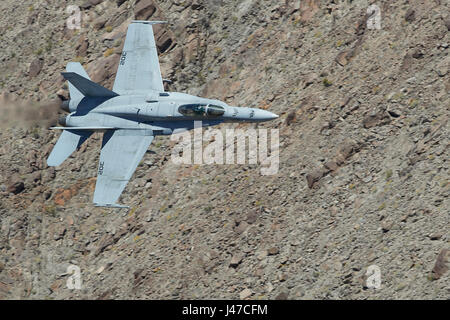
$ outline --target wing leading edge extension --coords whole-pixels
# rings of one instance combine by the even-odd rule
[[[127,34],[114,85],[113,91],[121,95],[134,94],[147,94],[151,91],[160,92],[164,92],[164,88],[159,65],[158,56],[152,25],[166,22],[160,21],[133,21],[128,28]]]
[[[98,174],[94,196],[94,202],[97,206],[120,207],[116,202],[136,169],[138,165],[154,138],[152,130],[129,130],[119,129],[117,130],[109,130],[104,134],[99,164]]]

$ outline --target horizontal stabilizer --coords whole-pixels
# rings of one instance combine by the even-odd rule
[[[82,94],[87,97],[113,97],[118,96],[118,94],[90,80],[85,78],[78,74],[74,72],[65,72],[60,74],[68,81]]]
[[[48,166],[58,166],[64,162],[70,155],[86,141],[93,132],[91,131],[80,131],[64,130],[61,135],[59,139],[53,149],[47,161]]]

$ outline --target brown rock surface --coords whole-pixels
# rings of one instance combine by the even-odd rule
[[[381,30],[367,28],[367,1],[234,1],[82,1],[83,28],[69,31],[62,1],[20,1],[4,0],[0,2],[0,62],[0,112],[4,111],[8,95],[8,105],[27,105],[12,110],[33,119],[43,102],[67,97],[68,87],[61,75],[68,61],[80,61],[92,79],[112,89],[127,26],[132,19],[166,20],[170,23],[154,27],[163,77],[172,80],[170,90],[226,100],[227,104],[263,108],[281,115],[279,119],[262,124],[220,125],[218,129],[237,128],[279,129],[279,167],[276,175],[262,176],[259,165],[176,165],[170,160],[174,142],[168,137],[156,137],[118,202],[131,206],[130,210],[99,208],[92,205],[102,133],[96,133],[59,167],[47,167],[46,160],[60,133],[41,125],[23,127],[1,122],[0,139],[0,299],[379,299],[448,299],[448,253],[449,171],[449,52],[448,1],[376,1],[382,12]],[[82,291],[66,289],[68,265],[80,266],[83,283]],[[373,264],[381,269],[381,289],[368,289],[364,273]],[[415,16],[405,14],[411,7]],[[324,85],[324,77],[333,85]]]

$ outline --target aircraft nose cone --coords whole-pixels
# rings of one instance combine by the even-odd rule
[[[264,121],[268,121],[273,120],[278,118],[279,116],[271,112],[264,110],[260,109],[256,109],[255,114],[254,116],[255,120]]]

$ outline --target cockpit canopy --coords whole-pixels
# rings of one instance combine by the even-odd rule
[[[223,107],[210,104],[185,104],[187,105],[182,105],[178,108],[178,112],[186,116],[195,117],[203,117],[201,116],[216,117],[221,116],[225,113],[225,109]]]

